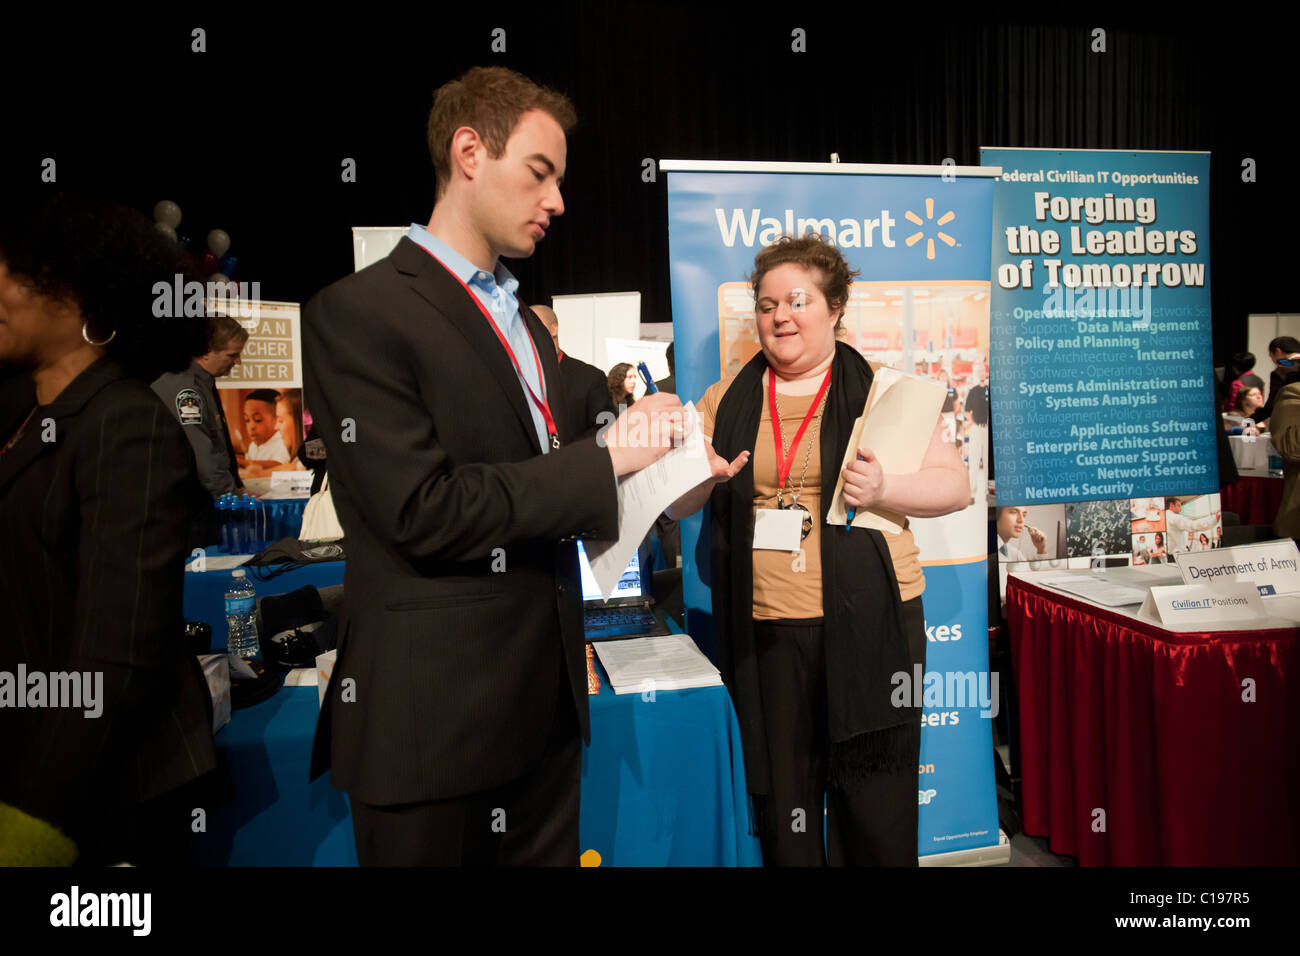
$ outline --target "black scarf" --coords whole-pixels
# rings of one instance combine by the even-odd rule
[[[838,787],[852,786],[869,774],[914,771],[920,736],[920,708],[892,706],[893,673],[912,674],[912,661],[902,623],[899,589],[887,544],[879,531],[821,524],[822,581],[829,741],[828,782]],[[752,460],[737,476],[715,488],[711,497],[711,549],[713,609],[720,668],[731,692],[739,718],[749,789],[761,827],[763,797],[772,791],[753,631],[753,570],[752,559],[754,481]],[[855,349],[837,341],[821,426],[821,507],[823,515],[830,504],[855,420],[861,415],[872,380],[871,368]],[[740,372],[718,407],[712,442],[718,454],[731,461],[741,450],[754,450],[765,394],[761,378],[768,365],[761,350]]]

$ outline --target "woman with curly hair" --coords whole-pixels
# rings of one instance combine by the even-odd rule
[[[0,706],[0,863],[150,863],[184,851],[190,803],[180,803],[175,791],[215,766],[209,695],[196,659],[183,641],[182,594],[187,531],[196,508],[211,506],[195,475],[194,457],[175,417],[148,386],[160,372],[182,369],[203,347],[204,317],[156,315],[154,282],[170,282],[184,269],[173,245],[136,211],[56,192],[0,209],[0,437],[0,596],[6,622],[0,629],[0,672],[27,674],[26,707]],[[32,699],[39,687],[53,695],[58,675],[72,675],[70,701]]]
[[[621,407],[629,406],[634,403],[633,395],[635,390],[637,373],[635,367],[628,363],[619,363],[613,367],[608,374],[607,385],[612,405],[616,411],[621,411]]]

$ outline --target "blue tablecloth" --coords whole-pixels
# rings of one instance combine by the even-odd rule
[[[602,865],[707,866],[761,865],[758,841],[748,833],[748,808],[738,724],[727,689],[720,686],[679,691],[658,691],[651,700],[640,694],[614,695],[602,671],[602,693],[591,698],[592,742],[583,752],[580,833],[581,850],[596,850]],[[236,712],[215,739],[225,755],[236,793],[230,805],[209,809],[206,833],[196,836],[193,863],[204,865],[356,865],[356,859],[347,797],[330,785],[328,775],[308,784],[310,750],[318,708],[316,687],[285,687],[269,700]],[[186,574],[185,616],[208,621],[214,627],[214,644],[224,643],[223,594],[229,571]],[[317,564],[256,584],[259,595],[286,592],[309,583],[318,586],[341,583],[343,563]]]

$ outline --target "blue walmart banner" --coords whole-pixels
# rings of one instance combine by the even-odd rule
[[[1006,505],[1217,492],[1218,486],[1210,319],[1209,154],[1090,150],[982,149],[982,163],[1004,169],[996,186],[993,222],[992,389],[998,501]]]
[[[967,399],[978,404],[988,381],[992,179],[926,168],[923,175],[900,174],[897,166],[880,173],[833,166],[755,171],[690,171],[705,164],[667,163],[670,261],[677,379],[681,399],[698,401],[709,385],[736,372],[758,349],[752,292],[745,283],[758,251],[781,236],[815,230],[833,238],[860,277],[853,284],[844,321],[846,340],[871,360],[949,383],[951,399],[943,418],[950,437],[963,451],[971,477],[972,505],[960,514],[912,522],[927,580],[923,598],[928,636],[926,674],[900,678],[896,692],[924,705],[921,763],[918,769],[919,853],[924,855],[996,845],[998,833],[990,722],[998,708],[996,679],[987,673],[987,433],[963,408]],[[688,631],[706,653],[714,657],[707,538],[700,535],[703,514],[682,522],[683,571]]]

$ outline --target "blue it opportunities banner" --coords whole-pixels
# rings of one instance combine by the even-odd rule
[[[810,229],[832,236],[860,276],[852,288],[844,320],[846,340],[870,360],[949,383],[951,399],[943,417],[951,439],[961,447],[971,477],[971,506],[955,515],[911,522],[927,577],[924,595],[928,643],[925,675],[906,675],[895,686],[924,706],[921,760],[918,770],[919,853],[923,855],[996,845],[998,829],[990,723],[998,709],[997,677],[987,672],[987,436],[983,412],[987,384],[990,232],[993,179],[848,173],[828,172],[668,172],[669,242],[677,380],[681,397],[698,401],[711,384],[736,372],[758,349],[753,296],[745,281],[759,249],[785,234],[802,234]],[[706,536],[699,536],[706,510],[682,523],[684,587],[690,635],[715,660]],[[982,414],[965,414],[968,397]]]
[[[992,380],[998,501],[1004,505],[1210,493],[1218,490],[1210,315],[1209,154],[1181,153],[982,148],[982,164],[1004,169],[995,191],[993,229]]]

